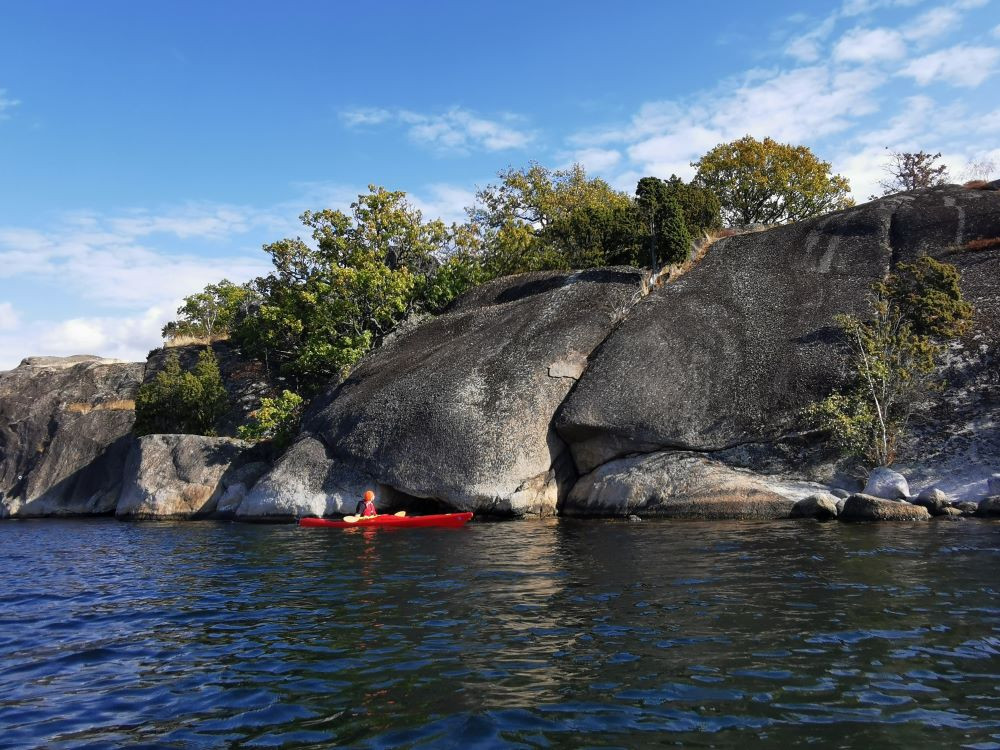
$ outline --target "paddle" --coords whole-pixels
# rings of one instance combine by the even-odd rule
[[[343,517],[342,521],[349,523],[355,523],[365,517],[354,515],[348,515]],[[400,511],[393,514],[394,516],[399,517],[405,517],[406,513],[405,511]]]

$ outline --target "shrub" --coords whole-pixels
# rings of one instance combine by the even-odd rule
[[[810,407],[807,415],[821,427],[829,431],[836,446],[845,453],[859,456],[880,467],[893,463],[900,441],[906,432],[911,414],[923,398],[937,385],[933,377],[945,343],[966,331],[974,309],[962,299],[955,267],[925,257],[911,264],[900,264],[895,273],[873,286],[872,315],[867,321],[851,316],[838,316],[837,321],[845,335],[854,379],[846,391],[834,394]]]
[[[241,438],[254,441],[270,440],[275,450],[280,453],[291,441],[298,429],[303,410],[303,398],[296,393],[285,390],[276,398],[263,398],[260,407],[250,415],[250,422],[239,427],[238,433]]]
[[[187,372],[182,369],[176,352],[168,353],[164,368],[148,383],[143,384],[139,389],[136,400],[136,419],[134,430],[138,436],[156,433],[214,435],[216,423],[224,414],[228,405],[228,398],[214,353],[209,347],[201,351],[193,371]]]
[[[967,242],[963,249],[974,251],[979,251],[1000,248],[1000,237],[995,237],[991,238],[981,238]]]

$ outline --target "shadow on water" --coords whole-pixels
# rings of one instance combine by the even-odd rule
[[[0,601],[0,747],[98,747],[147,744],[159,747],[276,746],[437,747],[736,747],[751,741],[767,746],[908,747],[1000,747],[1000,618],[995,571],[1000,554],[1000,525],[979,523],[861,526],[812,524],[562,521],[473,525],[458,530],[321,530],[215,523],[18,522],[0,525],[0,562],[7,584]]]

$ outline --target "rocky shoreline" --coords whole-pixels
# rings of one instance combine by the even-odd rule
[[[375,487],[386,510],[471,510],[481,515],[733,519],[809,518],[871,521],[1000,516],[1000,248],[973,249],[972,240],[1000,237],[1000,192],[948,186],[896,195],[805,222],[720,240],[684,275],[665,284],[632,267],[537,273],[494,280],[458,299],[443,315],[404,330],[368,355],[349,376],[315,400],[292,447],[279,457],[235,438],[167,435],[132,436],[135,393],[165,359],[158,349],[146,363],[126,363],[92,357],[31,358],[0,376],[0,518],[114,514],[121,518],[232,518],[249,521],[280,521],[350,512],[362,491]],[[871,282],[923,254],[944,260],[961,270],[963,295],[977,308],[972,331],[949,351],[940,398],[922,408],[910,438],[900,449],[895,472],[871,472],[830,452],[822,437],[802,428],[802,410],[844,382],[834,318],[839,314],[864,314]],[[228,348],[220,359],[234,409],[220,432],[229,435],[270,384],[260,382],[253,365]],[[920,490],[912,495],[904,475]]]

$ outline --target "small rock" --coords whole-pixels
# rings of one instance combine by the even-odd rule
[[[918,497],[910,501],[915,505],[923,506],[934,516],[942,515],[944,510],[948,508],[949,504],[946,493],[935,487],[923,489]]]
[[[846,500],[851,494],[849,491],[839,488],[833,488],[829,493],[837,498]]]
[[[1000,473],[994,473],[987,479],[988,493],[989,496],[995,496],[1000,495]]]
[[[634,514],[629,514],[627,517],[627,521],[630,522],[641,522],[642,520],[640,517]]]
[[[836,505],[837,513],[838,517],[843,514],[844,507],[846,503],[846,498],[842,498],[837,501]]]
[[[838,516],[838,498],[830,493],[817,493],[797,501],[793,506],[790,513],[790,518],[811,518],[819,520],[830,520]]]
[[[910,493],[906,478],[900,473],[885,467],[878,467],[871,472],[864,490],[862,494],[878,498],[893,500],[909,497]]]
[[[962,511],[954,507],[943,507],[940,512],[933,514],[937,517],[942,518],[961,518],[965,516]]]
[[[976,502],[967,501],[965,502],[956,503],[953,507],[961,511],[965,515],[973,515],[977,513],[979,506]]]
[[[899,503],[864,494],[854,494],[845,501],[844,509],[839,518],[844,521],[902,521],[925,520],[931,516],[926,508],[906,503]]]
[[[979,502],[977,515],[991,517],[996,517],[1000,516],[1000,495],[996,495],[985,498]]]

